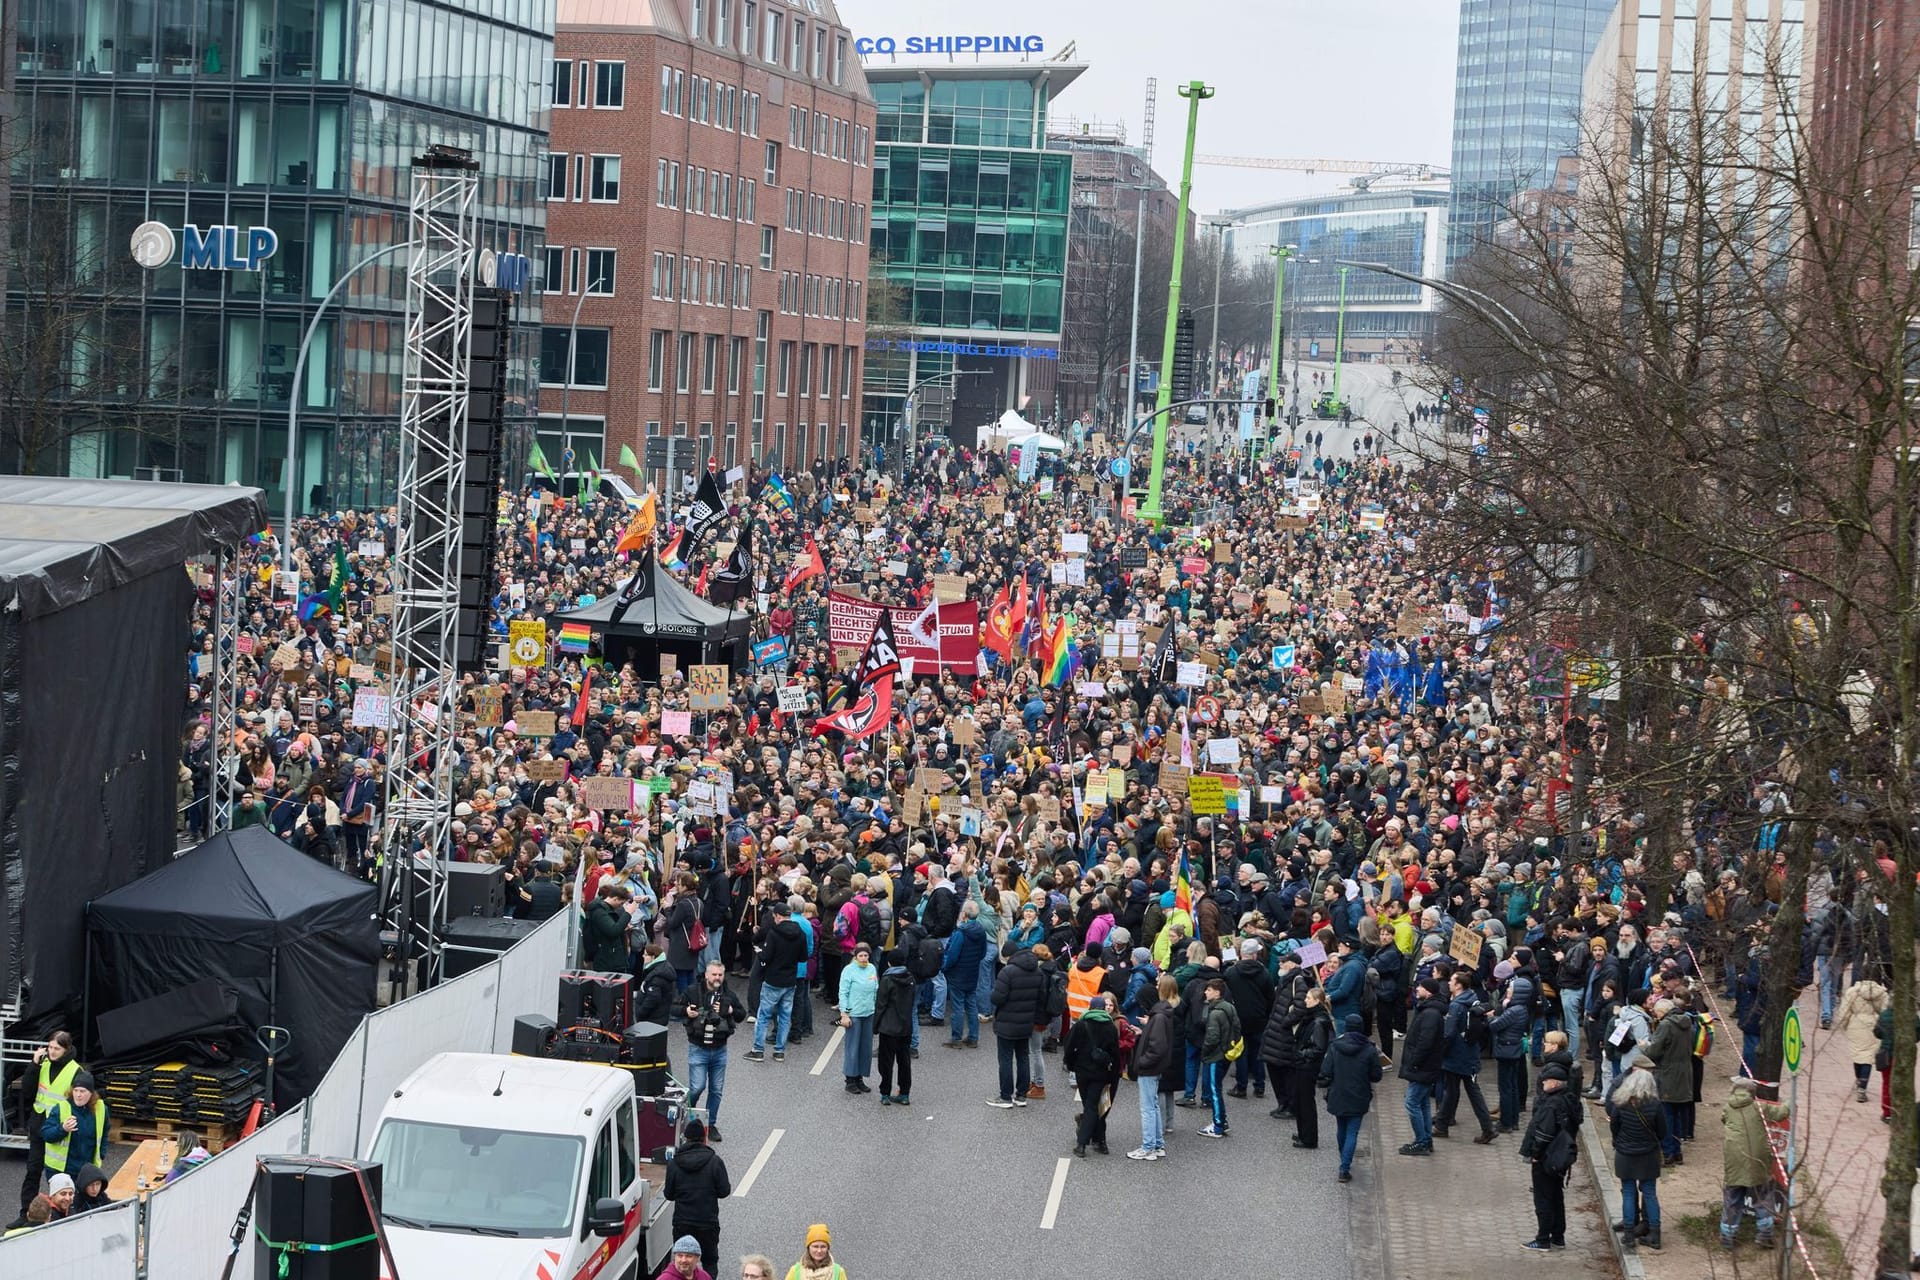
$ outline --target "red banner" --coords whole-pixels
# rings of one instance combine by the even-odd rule
[[[979,605],[974,600],[938,604],[939,649],[924,645],[912,633],[912,624],[924,610],[920,607],[888,607],[897,652],[904,659],[911,659],[916,674],[938,667],[976,669],[979,650]],[[828,629],[830,645],[836,648],[865,648],[883,606],[835,592],[829,594]]]

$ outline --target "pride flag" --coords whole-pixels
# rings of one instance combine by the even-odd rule
[[[1176,878],[1174,886],[1176,909],[1190,912],[1192,908],[1192,893],[1189,860],[1187,853],[1183,850],[1179,859]]]
[[[765,485],[765,492],[769,501],[783,511],[790,512],[795,509],[795,501],[791,492],[778,473],[769,475]]]
[[[561,651],[573,653],[586,653],[590,647],[591,631],[589,624],[578,622],[567,622],[561,626],[558,636],[558,647]]]

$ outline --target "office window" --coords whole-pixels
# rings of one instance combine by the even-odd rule
[[[714,392],[719,362],[720,340],[719,335],[706,335],[703,344],[703,362],[700,380],[702,393],[710,393]]]
[[[787,65],[789,70],[798,73],[802,72],[806,47],[807,23],[796,15],[792,21],[792,34]]]
[[[660,70],[660,109],[662,114],[672,114],[672,68],[663,65]]]
[[[542,251],[541,293],[562,293],[563,248],[547,244]]]
[[[587,158],[584,154],[576,153],[573,157],[572,200],[578,202],[585,199],[587,186],[586,181],[586,162]]]
[[[716,12],[712,42],[722,49],[729,47],[732,31],[732,21],[731,0],[717,0]]]
[[[568,358],[570,330],[565,326],[545,326],[542,331],[540,378],[542,385],[571,385],[584,388],[606,388],[610,331],[603,328],[579,328],[571,362]],[[566,373],[571,364],[571,378]]]
[[[747,95],[743,93],[743,97],[747,98],[745,116],[747,124],[744,131],[749,137],[759,137],[759,123],[761,95],[757,92]]]
[[[594,155],[592,162],[591,200],[595,202],[617,202],[619,197],[620,156]]]
[[[588,107],[590,84],[588,70],[591,64],[587,59],[579,62],[578,72],[576,77],[577,87],[577,105],[582,108]]]
[[[719,199],[715,212],[716,216],[729,220],[733,217],[734,207],[734,177],[730,174],[716,174],[716,180],[719,184]]]
[[[832,84],[838,86],[843,84],[848,44],[847,36],[843,33],[836,33],[833,62],[830,79]]]
[[[688,257],[684,260],[681,280],[680,301],[689,303],[697,301],[699,282],[700,259],[696,257]]]
[[[779,342],[778,352],[776,395],[784,397],[790,393],[791,373],[795,343],[790,340]]]
[[[564,153],[548,153],[548,200],[566,201],[568,188],[568,154]]]
[[[550,104],[557,108],[566,108],[571,104],[573,64],[571,60],[557,59],[552,62],[552,77],[550,99]]]
[[[709,11],[708,0],[690,0],[691,10],[691,19],[689,25],[689,33],[693,39],[699,40],[707,37],[706,24]]]
[[[568,262],[567,293],[578,295],[581,291],[581,251],[576,248],[569,251]]]
[[[741,387],[741,372],[745,357],[746,341],[745,337],[733,337],[729,339],[726,384],[726,391],[730,394],[737,394]]]
[[[665,278],[665,260],[667,256],[664,252],[655,250],[652,254],[651,261],[650,290],[650,297],[658,299],[663,296],[662,291]]]
[[[743,222],[753,222],[756,218],[756,206],[757,184],[754,180],[742,178],[740,182],[742,193],[739,208],[738,219]]]
[[[672,74],[673,115],[684,116],[685,112],[685,86],[686,74],[681,70],[675,69]]]
[[[757,0],[742,0],[740,38],[739,47],[744,54],[751,56],[755,49]]]
[[[733,304],[736,308],[744,309],[750,306],[751,292],[751,267],[741,264],[734,264],[734,275]]]
[[[684,393],[690,391],[694,350],[694,335],[690,333],[678,334],[675,375],[675,388],[677,392]]]
[[[703,175],[705,170],[690,166],[687,175],[687,196],[686,207],[689,212],[698,213],[703,211],[704,189]]]
[[[815,344],[808,343],[801,347],[799,370],[799,393],[803,398],[811,396],[813,384],[813,371],[815,356]]]
[[[779,64],[783,46],[785,16],[781,12],[769,7],[764,28],[765,39],[762,49],[762,60],[773,65]]]
[[[617,109],[624,106],[624,62],[611,62],[601,61],[595,63],[594,70],[595,75],[594,104],[596,108]]]
[[[611,296],[615,294],[617,250],[610,248],[588,248],[586,252],[586,293],[598,296]]]
[[[680,167],[679,162],[669,162],[667,197],[667,207],[679,208],[679,189]]]
[[[665,207],[667,203],[668,179],[668,160],[661,159],[656,162],[656,206]]]
[[[761,230],[759,257],[759,267],[764,270],[772,270],[774,265],[777,230],[771,226],[763,226]]]
[[[845,348],[841,366],[841,372],[840,395],[843,400],[850,398],[854,375],[855,356],[856,348],[850,345]]]
[[[652,330],[649,337],[649,358],[646,388],[654,393],[663,389],[668,332],[663,330]],[[657,424],[649,424],[648,435],[658,435]]]
[[[819,395],[823,400],[832,396],[837,348],[830,345],[821,348],[821,368],[819,384]]]

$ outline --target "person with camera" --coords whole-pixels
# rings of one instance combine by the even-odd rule
[[[714,1143],[722,1140],[717,1121],[723,1095],[728,1057],[727,1043],[737,1026],[749,1017],[743,1004],[727,985],[725,965],[716,959],[706,966],[702,983],[694,989],[684,1009],[688,1039],[688,1084],[687,1107],[698,1107],[701,1097],[710,1093],[707,1109],[707,1138]]]

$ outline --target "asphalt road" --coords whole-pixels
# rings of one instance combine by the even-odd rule
[[[1072,1158],[1075,1106],[1057,1055],[1046,1055],[1048,1098],[1009,1112],[984,1105],[997,1091],[997,1063],[989,1026],[977,1051],[941,1049],[942,1029],[923,1028],[910,1109],[879,1105],[878,1094],[847,1095],[823,1005],[816,1005],[816,1035],[778,1064],[745,1062],[751,1028],[736,1033],[721,1114],[721,1147],[737,1194],[722,1205],[721,1280],[731,1280],[741,1253],[766,1252],[783,1272],[798,1255],[809,1223],[825,1221],[851,1280],[902,1280],[939,1274],[1263,1276],[1284,1280],[1372,1280],[1378,1259],[1362,1241],[1360,1267],[1352,1268],[1348,1232],[1378,1236],[1371,1156],[1356,1161],[1354,1184],[1337,1184],[1331,1119],[1323,1119],[1323,1146],[1312,1153],[1291,1148],[1292,1125],[1266,1116],[1271,1100],[1229,1100],[1230,1138],[1217,1141],[1196,1136],[1206,1111],[1175,1109],[1167,1159],[1150,1163],[1125,1160],[1140,1135],[1135,1085],[1124,1084],[1109,1118],[1110,1155]],[[676,1073],[684,1079],[684,1034],[676,1027],[672,1054]]]

